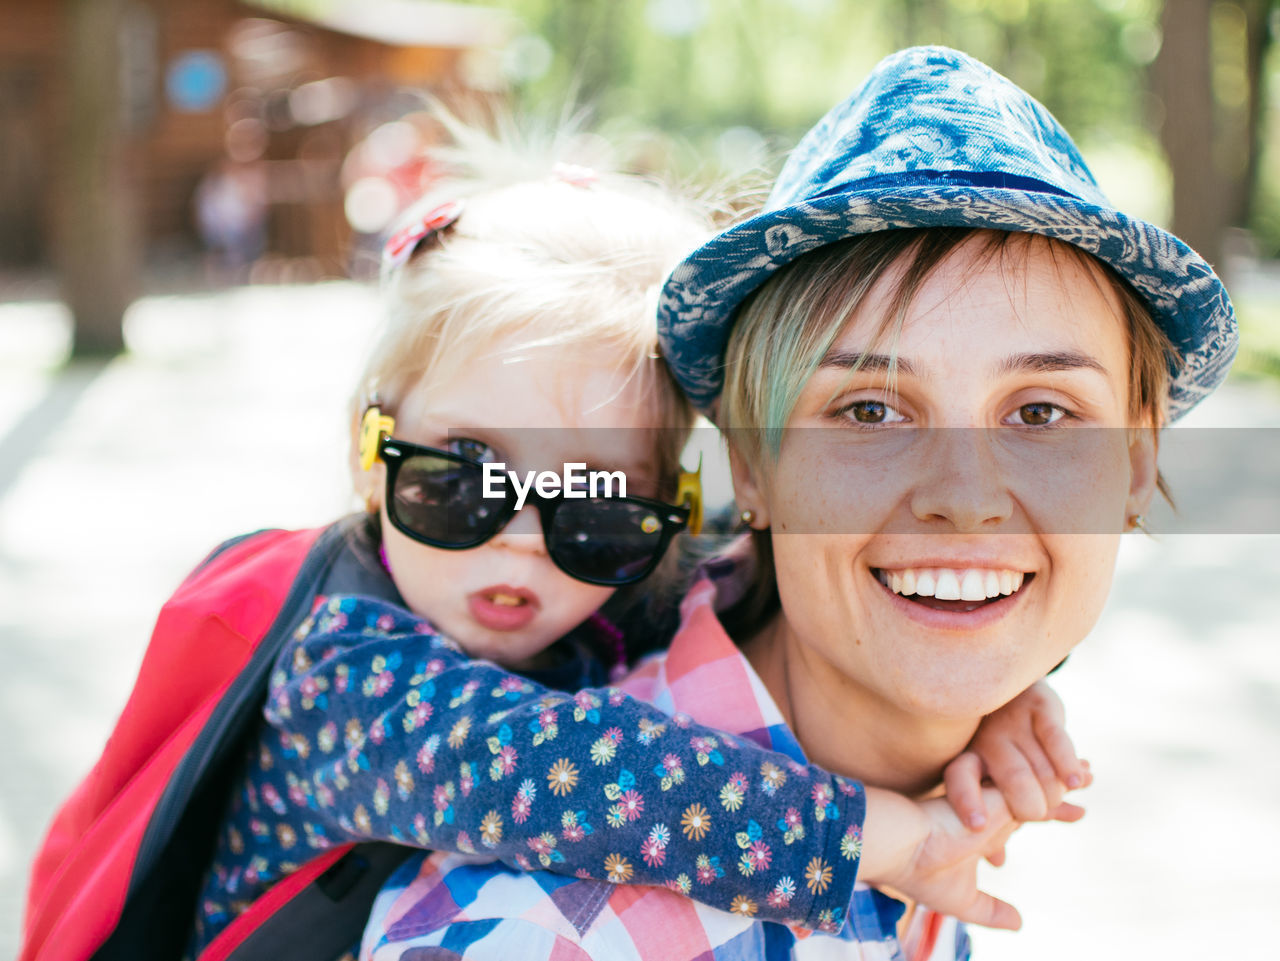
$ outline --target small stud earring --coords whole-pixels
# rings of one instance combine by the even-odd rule
[[[746,509],[741,512],[740,517],[743,523],[749,526],[752,524],[755,518],[755,512],[750,509]]]
[[[1145,533],[1149,533],[1145,524],[1145,517],[1141,514],[1133,514],[1128,518],[1129,528],[1141,530]]]

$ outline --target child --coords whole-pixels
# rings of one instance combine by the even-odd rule
[[[388,325],[356,394],[360,461],[353,469],[368,515],[338,522],[343,542],[272,672],[264,725],[236,784],[199,902],[190,956],[234,936],[234,920],[276,883],[345,841],[380,839],[412,847],[488,853],[519,866],[608,879],[605,848],[642,849],[655,813],[676,825],[692,801],[717,796],[729,769],[791,771],[768,797],[753,795],[740,812],[764,822],[791,805],[806,810],[805,843],[778,853],[774,866],[753,879],[716,874],[694,892],[700,900],[727,907],[745,888],[763,905],[778,873],[800,874],[816,852],[838,866],[829,887],[761,913],[814,926],[845,911],[858,863],[865,797],[859,786],[680,717],[672,718],[601,684],[601,662],[626,662],[622,634],[605,611],[635,604],[626,587],[658,569],[645,590],[657,594],[672,579],[661,558],[698,503],[677,490],[678,460],[693,414],[655,355],[654,296],[670,264],[706,237],[705,221],[654,186],[564,167],[558,173],[485,188],[429,210],[390,244]],[[499,462],[523,475],[576,463],[626,476],[626,498],[535,497],[537,512],[483,496],[485,464]],[[915,835],[904,845],[892,819],[876,835],[897,852],[879,862],[907,888]],[[673,880],[679,872],[654,854],[626,881],[651,884]],[[489,145],[472,143],[472,163],[511,162]],[[730,836],[711,860],[730,865],[741,851]],[[549,794],[564,801],[548,821],[534,799]],[[1043,805],[1062,814],[1060,789],[1052,777]],[[1078,766],[1072,754],[1055,758],[1063,778]],[[404,607],[426,619],[406,628]]]

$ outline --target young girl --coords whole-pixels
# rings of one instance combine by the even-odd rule
[[[692,422],[692,411],[657,358],[653,317],[656,292],[670,265],[706,238],[707,222],[688,205],[639,180],[560,168],[507,183],[491,172],[441,205],[435,201],[389,244],[389,321],[357,391],[355,483],[369,510],[322,534],[335,546],[304,586],[307,599],[271,672],[265,718],[236,780],[201,894],[188,954],[226,957],[275,905],[263,893],[352,840],[494,855],[518,867],[637,884],[672,882],[690,866],[667,861],[651,836],[654,818],[707,836],[705,878],[692,895],[723,908],[745,893],[762,904],[762,914],[814,927],[843,916],[862,854],[862,879],[893,881],[957,914],[988,907],[965,878],[943,891],[924,865],[928,832],[952,827],[936,816],[924,827],[914,804],[879,791],[869,797],[876,829],[865,850],[860,839],[868,797],[858,785],[677,715],[674,719],[603,684],[606,666],[626,663],[624,636],[609,612],[639,626],[656,618],[674,574],[665,549],[699,512],[697,485],[679,477],[679,456]],[[790,807],[806,812],[766,871],[741,873],[739,839],[717,833],[707,810],[719,805],[728,772],[766,776],[770,788],[738,800],[741,817],[769,824]],[[497,470],[567,472],[576,464],[626,477],[625,496],[580,497],[572,480],[561,493],[525,489],[535,510],[519,510],[515,482],[493,498],[486,476]],[[1050,760],[1050,776],[1010,799],[1068,818],[1059,780],[1086,774],[1071,750],[1042,751],[1032,735],[1026,755]],[[780,875],[800,876],[815,854],[838,866],[829,884],[781,904],[765,901]],[[512,157],[477,138],[466,160],[475,168],[512,165]],[[619,847],[636,853],[634,870],[622,873],[605,856]],[[326,893],[347,883],[331,870],[318,878]],[[630,586],[654,572],[643,604]],[[245,565],[243,594],[253,589],[254,569]],[[965,782],[977,809],[976,775]],[[554,817],[537,798],[556,797]]]

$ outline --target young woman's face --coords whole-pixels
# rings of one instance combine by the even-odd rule
[[[1006,256],[979,261],[973,240],[960,247],[931,274],[909,308],[897,346],[894,373],[873,338],[885,309],[886,285],[882,280],[844,329],[798,399],[775,466],[763,473],[735,464],[740,498],[772,532],[783,615],[778,626],[804,654],[804,664],[828,683],[851,685],[887,707],[924,717],[964,719],[988,714],[1050,670],[1090,630],[1104,603],[1125,518],[1146,508],[1156,479],[1151,431],[1128,431],[1128,341],[1118,302],[1100,274],[1038,240],[1011,244]],[[850,370],[865,351],[871,355],[851,378]]]
[[[576,347],[511,352],[516,344],[499,344],[466,364],[465,371],[443,382],[418,383],[396,410],[396,439],[442,449],[465,447],[466,455],[504,462],[524,480],[527,470],[563,473],[565,463],[586,463],[590,469],[623,470],[630,495],[652,496],[653,434],[640,428],[658,427],[639,380],[617,373],[617,355]],[[381,530],[393,578],[407,605],[474,656],[519,669],[607,601],[613,589],[583,583],[562,572],[549,558],[536,506],[524,506],[494,538],[470,550],[436,549],[407,537],[392,525],[382,504]],[[385,500],[385,468],[379,463],[374,481],[381,500]]]

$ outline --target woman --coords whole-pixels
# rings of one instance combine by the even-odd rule
[[[662,707],[760,739],[845,775],[908,793],[930,790],[987,715],[1053,668],[1091,628],[1105,601],[1121,531],[1136,528],[1158,488],[1157,431],[1220,383],[1234,353],[1236,325],[1225,291],[1207,264],[1173,237],[1110,208],[1064,130],[1023,91],[961,53],[922,47],[887,58],[858,92],[819,123],[791,156],[764,213],[711,240],[671,274],[659,313],[665,348],[681,385],[726,431],[743,521],[753,529],[754,566],[733,558],[713,565],[685,601],[683,626],[668,653],[645,665],[622,686]],[[847,925],[838,917],[814,936],[752,918],[756,904],[735,902],[734,913],[715,912],[672,894],[516,875],[499,866],[436,856],[401,874],[378,900],[363,951],[378,960],[443,946],[462,956],[715,958],[767,956],[966,957],[969,943],[961,927],[872,893],[856,894]],[[738,865],[690,864],[682,889],[719,870],[748,872],[768,862],[773,846],[802,842],[785,811],[776,825],[736,824],[735,800],[788,772],[727,772],[719,806],[690,805],[679,825],[656,825],[648,847],[609,855],[618,880],[625,880],[632,858],[664,857],[668,837],[734,830],[744,854]],[[802,877],[780,882],[770,899],[828,884],[834,867],[815,856]],[[956,862],[971,872],[984,848],[974,843]],[[1000,834],[984,849],[998,862]]]

